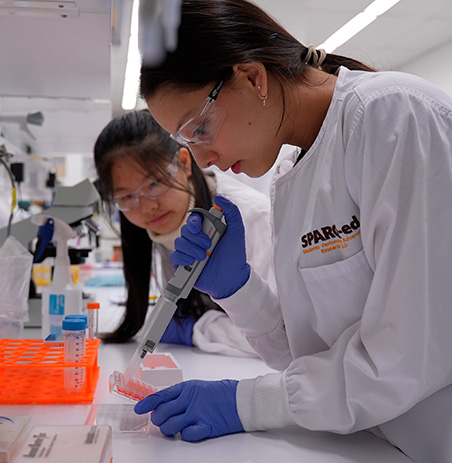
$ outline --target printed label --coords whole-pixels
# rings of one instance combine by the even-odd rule
[[[65,299],[65,295],[63,294],[51,294],[49,297],[49,314],[54,315],[63,315],[64,313]]]
[[[360,223],[357,217],[354,215],[351,217],[352,221],[341,226],[334,224],[314,229],[301,237],[301,241],[303,250],[303,254],[306,254],[318,251],[322,253],[330,252],[339,249],[343,249],[348,247],[350,241],[360,236],[361,232],[360,227]]]

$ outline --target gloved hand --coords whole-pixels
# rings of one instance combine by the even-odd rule
[[[221,196],[215,196],[214,201],[222,209],[227,225],[227,230],[217,245],[197,281],[194,287],[200,291],[208,294],[217,299],[225,298],[231,296],[247,282],[250,274],[250,267],[246,260],[245,233],[241,215],[237,206],[227,199]],[[211,241],[202,230],[202,223],[203,217],[197,213],[193,213],[188,217],[187,222],[181,229],[181,236],[175,240],[175,250],[170,255],[170,260],[173,266],[193,264],[194,260],[202,260],[206,258],[206,250],[211,246]]]
[[[165,343],[183,344],[187,345],[192,346],[194,345],[192,341],[193,327],[195,323],[195,319],[192,315],[187,317],[179,318],[176,320],[172,318],[160,341],[160,342]]]
[[[239,418],[236,405],[236,393],[238,381],[232,380],[210,381],[191,380],[177,384],[153,394],[147,397],[136,404],[134,409],[137,414],[144,414],[152,411],[151,420],[154,425],[159,426],[162,433],[166,436],[171,436],[180,432],[182,439],[186,441],[195,441],[243,431],[243,427]]]

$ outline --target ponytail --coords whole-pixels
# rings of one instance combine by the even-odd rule
[[[302,44],[268,14],[254,4],[246,0],[183,0],[181,10],[181,24],[178,30],[178,45],[175,51],[167,54],[165,60],[157,67],[148,67],[145,62],[141,69],[140,88],[141,96],[145,99],[152,97],[161,87],[170,86],[189,90],[202,87],[219,79],[225,70],[239,63],[259,62],[263,63],[268,72],[279,80],[280,85],[304,81],[304,75],[310,66],[315,66],[322,52]],[[373,71],[370,67],[356,60],[332,54],[325,54],[321,67],[323,71],[333,74],[342,66],[355,70]]]

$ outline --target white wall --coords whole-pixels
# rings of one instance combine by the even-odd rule
[[[424,78],[439,87],[447,93],[452,96],[452,43],[448,43],[441,47],[431,50],[431,52],[419,59],[411,62],[401,67],[400,70],[414,74]]]

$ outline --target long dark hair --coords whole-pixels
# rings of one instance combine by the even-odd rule
[[[307,64],[304,59],[308,53],[308,47],[302,44],[266,13],[254,4],[244,0],[183,0],[181,10],[181,24],[178,31],[178,46],[174,52],[168,53],[162,64],[150,68],[144,63],[141,70],[140,89],[141,96],[145,99],[152,96],[164,86],[180,87],[188,90],[202,87],[217,80],[229,68],[238,63],[251,62],[260,62],[264,64],[267,71],[277,78],[284,94],[283,84],[305,81],[305,72],[313,62],[313,56]],[[321,65],[321,69],[333,75],[341,65],[353,70],[374,71],[370,67],[356,60],[333,54],[328,54]]]
[[[158,177],[165,179],[165,165],[172,161],[174,155],[181,147],[178,143],[171,139],[166,131],[161,128],[148,111],[134,111],[115,118],[102,130],[94,146],[94,159],[99,181],[99,188],[108,218],[112,216],[113,186],[111,172],[114,162],[120,158],[129,160],[138,164],[148,173],[154,176],[158,172]],[[102,340],[109,342],[125,342],[135,335],[144,324],[148,307],[152,261],[152,249],[153,243],[145,230],[132,224],[120,211],[120,231],[124,273],[128,294],[125,313],[122,322],[114,332],[102,334]],[[175,316],[178,320],[191,314],[196,320],[207,310],[220,308],[208,296],[193,289],[187,299],[178,301],[178,308]],[[208,209],[212,206],[211,194],[202,172],[192,158],[192,181],[196,206]],[[171,187],[183,189],[188,192],[182,185],[175,184]]]

